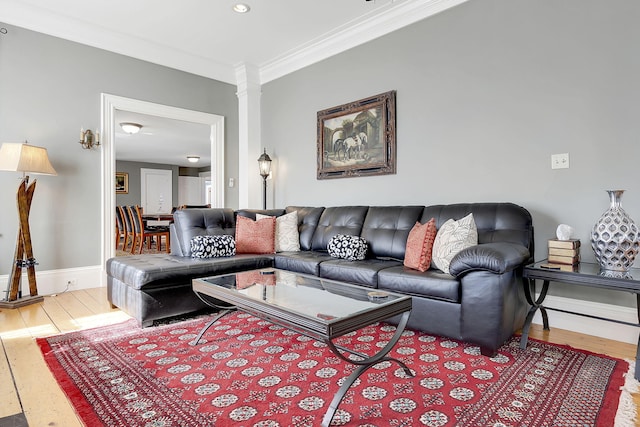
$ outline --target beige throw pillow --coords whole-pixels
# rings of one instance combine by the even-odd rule
[[[296,210],[291,213],[277,217],[276,218],[275,245],[275,252],[296,251],[300,251],[299,233],[298,226],[298,215]],[[256,214],[256,220],[268,218],[268,216],[260,214]]]
[[[451,261],[455,255],[464,249],[478,244],[478,237],[477,228],[472,213],[457,221],[450,219],[443,224],[438,231],[433,245],[432,256],[432,265],[446,273],[449,273],[449,266]]]

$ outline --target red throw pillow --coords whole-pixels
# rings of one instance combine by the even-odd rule
[[[237,273],[236,276],[236,287],[238,290],[247,288],[256,284],[270,286],[276,285],[275,274],[261,274],[261,271],[257,270],[252,270],[252,271]]]
[[[435,219],[433,218],[425,224],[416,223],[410,232],[407,241],[404,262],[404,266],[424,272],[429,269],[431,262],[433,245],[437,232]]]
[[[237,216],[236,223],[236,253],[266,254],[275,253],[275,237],[276,217],[270,217],[255,221],[242,216]]]

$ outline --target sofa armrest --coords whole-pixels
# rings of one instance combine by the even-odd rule
[[[488,271],[497,274],[501,274],[520,266],[529,259],[530,254],[527,248],[519,244],[502,242],[475,245],[463,250],[454,256],[450,264],[450,274],[457,278],[469,272],[481,270]]]

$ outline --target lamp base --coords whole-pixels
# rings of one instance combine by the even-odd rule
[[[13,301],[0,300],[0,309],[2,308],[9,309],[13,309],[37,303],[44,301],[44,296],[38,295],[34,296],[30,296],[19,298]]]

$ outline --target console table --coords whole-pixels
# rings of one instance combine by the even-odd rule
[[[598,264],[581,262],[570,271],[565,271],[558,268],[551,268],[547,266],[548,262],[546,260],[526,266],[523,271],[525,297],[531,306],[523,327],[520,345],[522,349],[526,348],[529,331],[535,312],[539,309],[542,316],[544,329],[549,331],[549,324],[547,310],[551,310],[634,326],[640,326],[640,268],[633,268],[626,272],[620,272],[601,270]],[[553,308],[544,307],[543,303],[549,288],[550,282],[560,282],[572,285],[597,287],[611,290],[635,293],[637,306],[639,323],[632,323]],[[636,356],[636,367],[635,378],[640,380],[640,339]],[[542,280],[542,288],[538,297],[536,299],[536,280]]]

